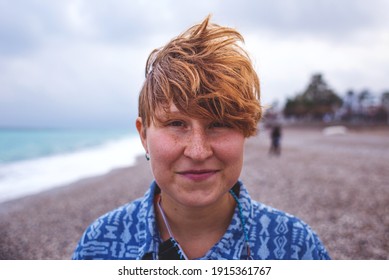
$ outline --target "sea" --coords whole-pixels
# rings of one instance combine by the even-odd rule
[[[137,132],[126,129],[29,129],[0,128],[0,203],[25,196],[37,193],[74,182],[80,179],[105,174],[114,169],[133,165],[138,156],[145,153]]]

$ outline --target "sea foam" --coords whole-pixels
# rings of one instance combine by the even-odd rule
[[[105,174],[113,169],[123,167],[134,165],[137,156],[141,155],[144,151],[138,136],[133,136],[109,142],[101,145],[71,153],[57,155],[5,164],[0,164],[0,202],[1,202],[41,192],[45,190],[71,183],[83,178]]]

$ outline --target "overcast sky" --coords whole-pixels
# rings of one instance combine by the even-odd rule
[[[192,25],[201,21],[209,14],[213,15],[212,22],[236,28],[246,38],[246,48],[250,54],[260,75],[263,105],[268,105],[277,100],[281,102],[304,90],[312,74],[320,72],[331,87],[341,96],[349,89],[360,91],[367,88],[378,95],[389,88],[389,1],[382,0],[268,0],[231,0],[161,1],[99,0],[0,0],[0,126],[39,127],[128,127],[133,125],[137,112],[137,97],[144,78],[144,66],[148,55],[154,48],[159,47]]]

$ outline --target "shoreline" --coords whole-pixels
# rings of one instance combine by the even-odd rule
[[[268,157],[269,142],[268,131],[264,130],[257,136],[248,139],[246,143],[244,165],[241,178],[247,187],[252,198],[266,204],[297,216],[306,222],[317,232],[333,259],[389,259],[389,237],[387,231],[389,227],[388,207],[389,203],[389,190],[384,184],[389,181],[389,176],[385,168],[389,152],[389,130],[365,131],[350,130],[346,135],[322,136],[320,129],[288,127],[283,129],[282,152],[281,157]],[[48,190],[38,194],[0,203],[0,259],[70,259],[73,251],[82,233],[94,219],[111,210],[142,196],[153,180],[149,165],[143,157],[138,157],[133,166],[113,170],[105,175],[82,179],[69,185]]]
[[[127,134],[119,136],[106,135],[104,140],[98,138],[103,136],[97,136],[95,144],[91,143],[82,147],[74,148],[76,143],[71,144],[67,147],[62,140],[58,142],[58,148],[57,152],[51,151],[53,144],[49,141],[44,139],[57,139],[61,135],[51,134],[44,136],[41,144],[38,136],[33,134],[30,136],[25,136],[27,140],[19,141],[22,143],[10,147],[10,157],[27,152],[26,157],[19,160],[12,161],[7,161],[7,150],[4,154],[4,162],[0,163],[0,203],[35,194],[58,187],[65,186],[86,178],[97,176],[108,173],[116,168],[126,167],[134,164],[138,156],[142,154],[143,148],[140,143],[138,135],[133,135]],[[31,146],[31,150],[41,151],[47,143],[47,154],[41,154],[37,153],[35,157],[29,158],[30,154],[26,151],[28,146],[28,140],[39,143]],[[81,138],[74,142],[86,141],[87,138],[92,136],[87,133],[81,136],[70,134],[69,138]],[[18,142],[17,138],[22,138],[22,136],[17,136],[15,142]],[[8,140],[12,141],[12,135]],[[69,148],[73,145],[72,149]]]
[[[133,166],[115,169],[104,175],[82,179],[71,184],[47,190],[37,194],[0,203],[0,259],[70,259],[74,249],[82,233],[90,223],[103,214],[142,195],[148,187],[151,179],[151,172],[147,173],[148,166],[141,162],[139,157]],[[128,190],[128,182],[145,187]],[[142,175],[133,179],[133,174]]]

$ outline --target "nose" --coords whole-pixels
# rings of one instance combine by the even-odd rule
[[[203,161],[212,156],[213,152],[211,142],[204,129],[202,128],[197,128],[192,130],[187,139],[185,148],[184,153],[185,156],[192,159],[192,160],[199,161]]]

